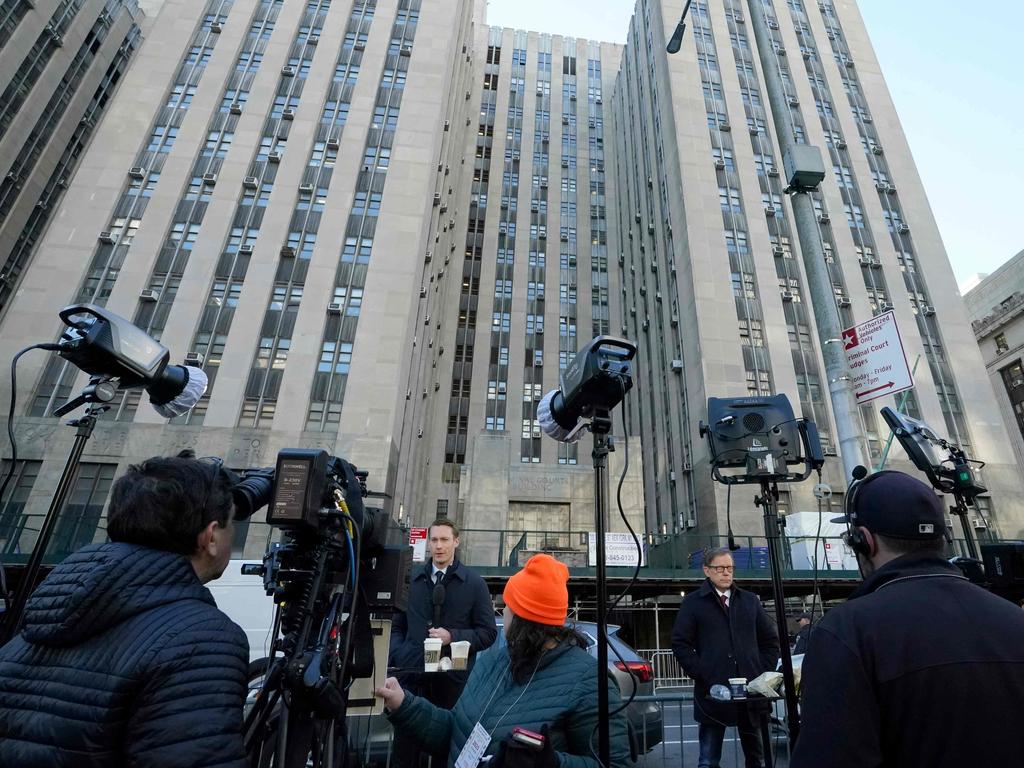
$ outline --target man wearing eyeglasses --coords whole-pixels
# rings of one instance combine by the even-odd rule
[[[715,701],[708,696],[711,686],[718,684],[727,685],[730,678],[743,677],[750,681],[763,672],[775,669],[779,653],[778,632],[755,594],[739,589],[734,582],[734,561],[728,549],[720,548],[705,552],[703,569],[706,579],[698,590],[685,596],[680,606],[672,632],[672,649],[684,671],[695,681],[694,700],[694,717],[699,725],[699,768],[719,768],[726,727],[737,726],[747,768],[763,768],[763,753],[758,727],[758,714],[753,707]]]

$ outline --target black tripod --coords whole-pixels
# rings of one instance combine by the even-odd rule
[[[974,533],[969,518],[969,506],[973,506],[973,498],[966,497],[963,493],[954,492],[955,505],[950,507],[950,512],[959,517],[963,531],[968,558],[979,560],[979,554],[977,544],[974,537]]]
[[[780,546],[782,521],[777,514],[778,483],[770,478],[763,478],[760,482],[761,494],[755,497],[755,504],[763,509],[765,533],[767,542],[776,618],[779,633],[781,661],[784,681],[790,749],[794,747],[799,735],[800,724],[788,630],[786,620],[785,601],[780,558]]]
[[[606,552],[605,534],[607,529],[608,501],[609,489],[607,471],[608,454],[612,449],[609,436],[612,426],[610,410],[595,411],[589,427],[593,435],[593,457],[595,492],[595,525],[597,556],[596,571],[597,629],[598,641],[597,654],[598,676],[598,753],[601,766],[610,766],[609,700],[606,675],[608,666]]]
[[[347,756],[347,735],[345,728],[346,696],[343,683],[350,652],[352,619],[344,611],[354,609],[355,594],[346,590],[344,580],[335,586],[327,580],[338,545],[329,535],[318,538],[311,557],[297,568],[282,568],[281,560],[294,558],[295,544],[275,547],[265,560],[264,568],[271,570],[268,581],[275,583],[278,578],[298,578],[301,582],[301,595],[277,608],[273,632],[275,639],[283,625],[285,637],[275,641],[274,651],[282,650],[284,655],[273,655],[265,672],[255,703],[246,716],[243,730],[247,755],[253,768],[304,768],[310,764],[316,768],[333,768],[344,763]]]
[[[25,567],[18,590],[13,599],[9,610],[5,612],[3,626],[0,632],[0,646],[16,636],[28,599],[35,588],[41,566],[65,501],[69,493],[87,442],[92,435],[98,417],[109,408],[108,403],[117,395],[118,387],[109,377],[94,376],[79,395],[54,411],[54,415],[60,417],[84,404],[89,404],[84,415],[67,423],[76,428],[76,437],[39,532],[38,538]]]

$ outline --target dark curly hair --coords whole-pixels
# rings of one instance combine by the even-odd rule
[[[196,459],[193,451],[186,450],[173,457],[155,457],[128,468],[124,475],[113,484],[107,522],[107,534],[112,541],[129,542],[156,549],[178,553],[189,557],[196,553],[198,535],[211,522],[216,521],[221,528],[227,526],[231,514],[233,477],[216,462]]]
[[[542,624],[514,616],[510,626],[504,628],[512,675],[515,682],[520,685],[527,682],[535,670],[548,642],[554,640],[557,644],[570,643],[585,649],[589,646],[587,640],[573,626],[555,626]]]

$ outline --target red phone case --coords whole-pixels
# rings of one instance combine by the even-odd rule
[[[543,749],[545,742],[545,738],[542,734],[534,732],[518,726],[513,728],[511,734],[513,739],[518,742],[537,750]]]

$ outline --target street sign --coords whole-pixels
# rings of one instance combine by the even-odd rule
[[[636,566],[639,553],[641,566],[646,565],[646,552],[643,545],[638,553],[634,536],[628,533],[605,532],[605,566]],[[597,564],[597,534],[593,532],[588,532],[588,565],[594,568]]]
[[[893,311],[891,310],[843,331],[843,341],[857,403],[862,404],[884,396],[890,395],[913,387],[913,380],[907,361]]]
[[[428,534],[428,528],[415,528],[410,528],[409,535],[409,542],[413,549],[413,562],[424,562],[426,558],[426,549]]]

